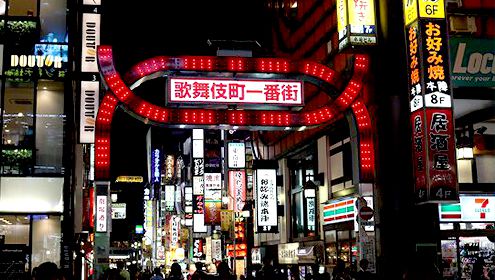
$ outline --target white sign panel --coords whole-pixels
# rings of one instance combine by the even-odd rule
[[[245,153],[246,155],[245,148],[245,143],[228,142],[228,168],[245,168]]]
[[[257,169],[256,172],[256,197],[257,205],[256,209],[257,213],[257,218],[258,232],[268,232],[277,231],[278,220],[277,209],[277,198],[276,175],[276,169]]]
[[[165,207],[166,211],[172,211],[174,210],[175,196],[175,185],[165,185]]]
[[[476,221],[478,222],[495,221],[495,197],[491,196],[473,196],[465,197],[461,196],[460,199],[462,215],[462,220],[467,221]]]
[[[440,221],[447,222],[457,221],[466,222],[495,222],[495,196],[460,196],[460,203],[454,204],[443,204],[439,205],[439,215]]]
[[[81,63],[81,72],[98,72],[97,57],[97,47],[100,43],[100,22],[101,18],[100,14],[90,13],[83,13],[82,18],[82,40]]]
[[[83,4],[86,5],[101,5],[101,0],[83,0]]]
[[[79,137],[80,143],[94,143],[95,129],[96,118],[98,110],[99,100],[99,82],[87,81],[81,81],[81,89],[80,112],[80,120]]]
[[[222,186],[221,173],[205,173],[204,176],[204,190],[205,200],[208,200],[217,201],[222,199]]]
[[[194,176],[193,179],[193,194],[196,195],[204,195],[204,177],[202,176]]]
[[[106,232],[107,230],[107,196],[102,195],[98,195],[97,197],[96,212],[96,231],[99,232]]]
[[[217,260],[221,260],[222,258],[222,252],[221,239],[212,239],[211,242],[211,246],[212,250],[211,254],[211,258]]]
[[[179,78],[170,78],[169,99],[170,102],[184,103],[213,104],[235,104],[239,105],[252,104],[262,104],[288,106],[303,105],[303,84],[299,81],[273,80],[239,80],[217,79]]]
[[[173,215],[171,218],[171,236],[170,247],[175,248],[177,248],[178,243],[179,239],[180,227],[180,222],[181,218],[177,216]]]
[[[112,203],[112,219],[125,219],[126,217],[126,203]]]
[[[278,260],[279,264],[298,264],[298,260],[297,251],[299,247],[299,243],[288,243],[284,244],[279,244],[278,247]]]

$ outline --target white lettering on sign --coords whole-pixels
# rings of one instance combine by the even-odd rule
[[[466,47],[466,43],[459,43],[456,54],[455,61],[453,69],[453,73],[460,74],[467,74],[465,73],[474,74],[480,73],[483,74],[495,74],[495,53],[481,53],[477,52],[471,53],[468,60],[467,65],[463,66],[463,60],[465,52]]]
[[[152,167],[153,165],[153,173],[152,175],[153,179],[153,183],[159,183],[161,178],[160,165],[160,151],[159,149],[155,149],[153,152],[152,163],[153,161]]]
[[[173,78],[170,78],[169,99],[170,102],[188,102],[205,104],[206,103],[229,104],[235,104],[239,105],[246,104],[263,104],[289,106],[303,105],[303,89],[302,82],[296,81],[272,80],[238,80],[216,79]]]
[[[18,66],[23,67],[35,67],[35,66],[40,68],[45,67],[62,68],[62,64],[63,58],[59,56],[48,55],[44,56],[38,55],[11,55],[11,66],[14,67]]]

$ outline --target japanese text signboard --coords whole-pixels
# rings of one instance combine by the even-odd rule
[[[215,79],[178,78],[169,78],[169,102],[207,104],[233,104],[237,105],[258,104],[265,104],[283,106],[303,105],[303,89],[302,82],[298,81],[274,80],[239,80]]]
[[[337,12],[337,24],[339,43],[339,51],[347,47],[347,46],[366,45],[374,45],[377,43],[376,22],[374,3],[374,0],[336,0]]]
[[[257,213],[257,217],[258,233],[274,232],[278,232],[277,198],[276,175],[276,169],[256,169],[256,199],[257,205],[256,209]]]
[[[228,145],[228,168],[245,168],[245,154],[246,156],[245,143],[243,142],[229,142]]]
[[[415,182],[415,199],[416,203],[458,201],[458,189],[456,172],[455,141],[452,107],[452,93],[450,82],[447,35],[444,7],[442,0],[420,0],[414,1],[404,0],[407,59],[408,64],[408,87],[411,113],[410,118],[412,133],[412,141],[413,163]]]
[[[233,210],[236,212],[242,212],[245,203],[246,197],[246,174],[245,170],[228,170],[229,186],[229,192],[231,197],[233,198],[229,204],[229,209]]]
[[[152,183],[160,183],[161,179],[161,163],[160,158],[161,160],[160,153],[160,149],[156,148],[154,149],[153,149],[151,157],[151,163],[152,171],[151,173],[152,177],[151,179]]]
[[[108,209],[107,200],[107,196],[99,195],[97,195],[96,214],[96,232],[106,232],[107,230],[107,214]]]

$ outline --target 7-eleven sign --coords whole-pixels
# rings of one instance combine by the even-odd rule
[[[476,222],[495,222],[495,196],[460,196],[460,203],[456,204],[443,204],[439,205],[439,211],[440,221],[446,222],[449,221]]]

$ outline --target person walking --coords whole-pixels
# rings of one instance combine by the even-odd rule
[[[373,276],[371,272],[369,270],[368,272],[369,261],[366,259],[361,259],[359,262],[359,272],[358,270],[356,279],[359,280],[369,280],[373,279]]]
[[[155,267],[154,270],[153,276],[149,279],[152,280],[164,280],[163,275],[161,271],[160,267]]]
[[[184,280],[181,267],[178,262],[174,262],[171,266],[169,276],[168,274],[167,280]]]
[[[348,272],[346,270],[344,261],[338,258],[336,266],[333,271],[332,274],[332,280],[350,280],[352,279]]]
[[[219,280],[235,280],[236,277],[232,274],[229,266],[226,261],[221,261],[223,262],[220,262],[217,268],[218,277],[216,278]]]
[[[130,275],[129,271],[126,270],[124,266],[124,262],[120,261],[118,262],[117,263],[117,267],[119,271],[120,276],[125,280],[130,280]]]

